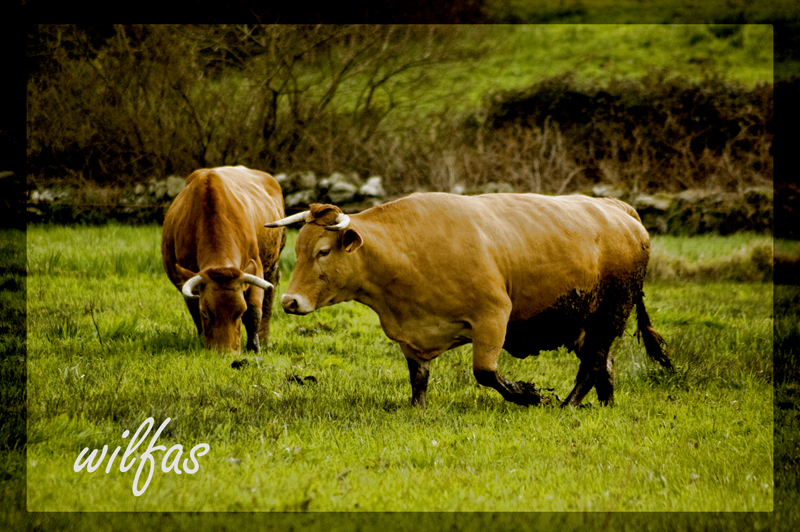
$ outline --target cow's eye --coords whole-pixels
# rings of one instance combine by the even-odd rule
[[[323,248],[318,251],[317,256],[318,258],[326,256],[330,254],[330,249],[328,248]]]

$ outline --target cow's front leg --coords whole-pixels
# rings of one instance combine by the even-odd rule
[[[195,299],[184,299],[185,302],[196,327],[197,332],[198,336],[203,337],[203,328],[200,310],[199,307],[199,300]]]
[[[549,398],[543,397],[532,383],[508,380],[499,375],[496,370],[492,370],[483,368],[479,369],[473,368],[474,375],[479,384],[493,388],[499,392],[505,400],[525,406],[533,405],[546,404],[550,403]]]
[[[257,353],[260,351],[259,328],[262,316],[261,306],[248,303],[247,309],[242,317],[242,321],[246,330],[247,338],[246,349]]]
[[[410,383],[412,388],[411,406],[416,406],[425,407],[428,382],[429,378],[429,369],[430,361],[421,359],[414,350],[404,344],[400,345],[406,359],[409,370]]]
[[[270,326],[273,308],[274,296],[280,281],[280,270],[277,260],[264,274],[264,279],[268,282],[272,284],[274,288],[265,291],[261,305],[262,312],[260,324],[258,329],[260,340],[265,343],[265,350],[267,347],[270,334]]]
[[[543,397],[532,383],[510,381],[497,373],[497,364],[505,337],[505,322],[501,320],[494,320],[491,322],[482,324],[473,328],[473,373],[479,384],[492,388],[499,392],[505,400],[526,406],[530,405],[549,404],[549,399]]]

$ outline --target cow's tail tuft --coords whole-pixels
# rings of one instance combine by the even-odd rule
[[[675,371],[668,355],[664,350],[665,342],[663,339],[653,328],[643,302],[644,295],[641,291],[636,299],[636,309],[638,328],[637,336],[643,341],[647,355],[669,371]]]

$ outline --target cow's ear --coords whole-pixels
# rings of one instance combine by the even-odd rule
[[[179,265],[179,264],[175,263],[175,269],[179,275],[183,278],[181,285],[185,283],[188,280],[193,277],[197,274]]]
[[[358,232],[353,229],[346,229],[343,233],[341,237],[342,247],[346,252],[352,252],[356,250],[363,244],[363,240],[361,236]]]
[[[248,263],[242,271],[245,273],[253,275],[258,275],[258,268],[256,263],[254,259],[250,259]]]

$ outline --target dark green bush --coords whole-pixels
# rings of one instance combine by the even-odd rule
[[[772,177],[773,100],[771,86],[763,85],[749,89],[713,77],[699,83],[654,74],[638,81],[620,80],[604,88],[581,85],[568,76],[551,78],[522,91],[507,91],[496,94],[488,107],[485,138],[504,144],[514,131],[545,128],[556,124],[576,163],[589,182],[610,181],[645,190],[676,190],[705,187],[727,190],[740,190],[751,184],[770,185]],[[632,173],[636,179],[625,178],[624,173]]]

